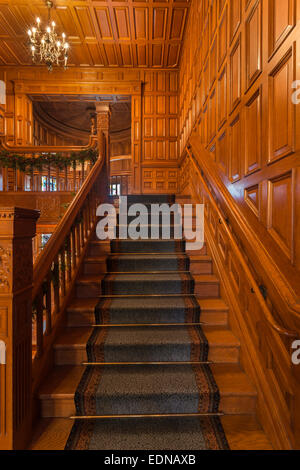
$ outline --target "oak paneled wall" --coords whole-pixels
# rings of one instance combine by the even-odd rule
[[[177,192],[178,140],[178,71],[139,69],[122,69],[70,68],[66,71],[54,70],[50,75],[44,67],[0,67],[0,77],[7,83],[7,103],[5,111],[5,132],[7,139],[18,144],[21,143],[20,137],[22,133],[22,144],[26,145],[25,130],[26,114],[23,109],[17,114],[15,110],[18,102],[28,100],[27,95],[40,94],[97,95],[114,94],[131,95],[132,108],[131,137],[132,165],[132,192]],[[32,134],[32,125],[29,130]]]
[[[248,218],[253,221],[253,227],[258,227],[276,261],[282,269],[296,292],[300,293],[300,248],[299,211],[300,197],[299,193],[300,115],[299,93],[296,88],[300,79],[300,0],[192,0],[180,67],[179,92],[179,113],[180,155],[182,153],[192,132],[198,135],[218,165],[224,182]]]
[[[143,192],[177,192],[177,171],[178,149],[178,73],[172,73],[145,71],[145,84],[143,90],[143,148],[142,153],[143,157],[142,168]]]

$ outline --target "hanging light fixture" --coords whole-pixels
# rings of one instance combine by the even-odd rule
[[[69,46],[64,32],[60,38],[55,29],[56,25],[54,21],[51,21],[51,10],[54,2],[46,0],[46,4],[48,8],[48,23],[44,32],[41,29],[41,22],[40,18],[36,18],[36,26],[35,26],[28,30],[29,43],[33,62],[39,61],[39,63],[45,63],[50,71],[52,70],[54,65],[63,65],[65,69],[67,67]]]

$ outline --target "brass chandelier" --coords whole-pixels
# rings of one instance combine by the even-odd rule
[[[55,29],[56,25],[54,21],[51,21],[51,9],[53,6],[53,1],[45,1],[48,8],[48,23],[44,31],[41,30],[41,22],[40,17],[36,18],[36,26],[35,26],[28,30],[29,42],[33,62],[39,61],[39,63],[45,63],[50,71],[52,70],[54,65],[62,65],[67,68],[69,45],[66,41],[66,36],[64,32],[60,38]]]

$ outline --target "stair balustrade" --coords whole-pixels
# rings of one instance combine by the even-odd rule
[[[44,249],[38,256],[33,267],[32,248],[32,239],[35,235],[36,222],[40,213],[34,210],[2,207],[0,211],[0,344],[1,348],[0,381],[0,449],[24,449],[31,436],[32,421],[38,413],[36,394],[38,386],[49,370],[53,359],[52,347],[55,338],[65,319],[64,312],[74,288],[89,241],[93,235],[96,223],[96,207],[107,198],[108,181],[105,150],[100,151],[101,156],[96,161]]]
[[[2,198],[5,193],[22,192],[26,198],[28,192],[74,192],[78,191],[89,172],[92,166],[91,162],[81,162],[74,165],[72,155],[77,154],[83,154],[94,149],[97,143],[97,136],[91,135],[87,146],[13,146],[9,145],[5,142],[4,138],[0,139],[0,151],[5,152],[10,157],[16,155],[20,155],[32,160],[40,156],[50,155],[50,159],[60,155],[70,160],[70,164],[64,166],[57,164],[56,165],[46,164],[39,168],[29,167],[24,170],[17,167],[1,166],[1,158],[0,161],[0,190]]]

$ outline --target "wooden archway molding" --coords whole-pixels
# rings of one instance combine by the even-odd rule
[[[131,96],[131,111],[132,146],[135,150],[132,172],[134,176],[134,183],[133,188],[134,192],[140,192],[141,188],[141,171],[142,149],[142,98],[143,82],[140,80],[117,80],[112,82],[106,81],[94,81],[79,80],[74,78],[73,80],[64,80],[46,79],[42,80],[22,79],[13,80],[13,87],[14,95],[18,97],[33,95],[126,95]],[[21,153],[50,152],[65,152],[86,150],[96,145],[96,136],[90,136],[90,140],[87,146],[63,146],[16,146],[7,141],[5,137],[0,138],[0,144],[4,149]]]

